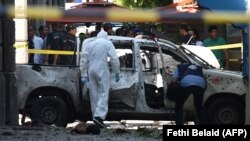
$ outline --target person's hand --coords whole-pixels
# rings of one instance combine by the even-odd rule
[[[89,81],[88,77],[81,77],[81,81],[82,85],[84,85],[89,82]]]
[[[118,73],[116,74],[115,75],[115,80],[117,83],[120,79],[120,74]]]

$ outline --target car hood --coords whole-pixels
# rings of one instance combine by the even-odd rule
[[[187,45],[182,45],[182,46],[190,51],[201,58],[209,64],[216,68],[220,68],[220,65],[217,59],[213,53],[209,48],[201,46]]]
[[[216,74],[223,75],[232,76],[242,78],[243,76],[242,77],[242,72],[238,71],[223,70],[219,69],[207,69],[210,71]]]

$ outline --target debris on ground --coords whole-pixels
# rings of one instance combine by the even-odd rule
[[[145,137],[149,137],[151,133],[151,131],[146,128],[142,128],[140,127],[137,129],[137,133],[138,131],[140,135]]]
[[[25,141],[29,140],[44,141],[77,141],[81,140],[98,141],[104,141],[102,140],[111,141],[153,141],[161,141],[162,139],[160,134],[161,130],[155,129],[153,129],[153,131],[146,129],[139,129],[139,131],[135,130],[127,129],[102,129],[96,128],[97,126],[93,124],[87,124],[86,134],[82,134],[72,133],[73,128],[68,128],[53,126],[38,127],[32,126],[20,126],[10,127],[12,126],[4,127],[0,127],[0,141]],[[82,123],[77,126],[77,127],[80,131],[84,132],[85,131],[85,127]],[[151,134],[149,135],[151,136],[146,136],[147,133]]]
[[[82,134],[86,134],[87,132],[87,125],[83,122],[81,122],[77,124],[71,131],[71,133]]]
[[[95,135],[100,134],[100,128],[98,126],[91,124],[92,125],[87,125],[83,122],[78,123],[70,132],[72,133],[81,134],[91,134]]]
[[[118,128],[114,130],[114,133],[120,134],[129,133],[131,133],[125,129],[121,128]]]
[[[14,131],[12,130],[7,130],[3,132],[0,134],[6,136],[10,136],[14,135]]]

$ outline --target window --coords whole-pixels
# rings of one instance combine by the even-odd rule
[[[176,68],[179,63],[180,65],[180,62],[176,60],[170,55],[163,53],[163,60],[166,68],[167,66],[171,73],[172,72],[176,69]],[[160,53],[158,53],[157,52],[156,57],[158,61],[157,62],[159,66],[160,69],[164,68],[163,67],[161,59]]]
[[[157,69],[162,69],[163,67],[160,53],[159,52],[158,48],[154,47],[150,47],[142,46],[141,49],[140,53],[141,53],[142,64],[144,63],[146,64],[144,68],[142,69],[145,71],[154,71],[152,70],[159,68]],[[162,53],[163,57],[164,66],[169,68],[170,72],[171,71],[175,70],[176,66],[182,62],[186,62],[184,59],[172,51],[164,49],[162,49],[163,55]]]
[[[128,68],[133,69],[135,65],[134,63],[134,59],[133,42],[130,40],[112,40],[113,43],[116,49],[117,54],[120,62],[120,65],[121,69],[126,69]]]
[[[140,53],[141,57],[142,71],[150,71],[152,69],[151,66],[151,56],[150,52],[145,50],[141,50]]]
[[[120,65],[121,68],[134,68],[133,65],[134,67],[133,63],[134,65],[133,60],[133,53],[131,49],[116,49],[118,57],[119,57]]]

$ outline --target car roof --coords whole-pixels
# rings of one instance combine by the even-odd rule
[[[194,46],[186,45],[182,45],[183,47],[188,49],[192,52],[200,57],[213,66],[217,68],[219,68],[219,63],[211,52],[212,51],[207,48]],[[115,45],[116,43],[120,44],[129,45],[134,42],[135,43],[151,44],[155,44],[154,45],[150,47],[154,48],[158,46],[154,40],[144,39],[135,38],[131,37],[117,36],[108,36],[108,39],[112,41]],[[157,43],[164,46],[160,46],[166,49],[169,48],[175,49],[180,48],[180,46],[173,43],[167,40],[161,39],[157,39]],[[91,38],[87,38],[86,40],[87,42],[95,39],[97,37],[93,37]],[[116,42],[117,41],[119,42]]]
[[[108,37],[109,40],[114,40],[127,41],[142,42],[154,43],[154,41],[153,40],[143,39],[135,38],[131,37],[119,36],[111,36],[113,35],[109,36]],[[92,37],[90,38],[85,39],[87,40],[92,40],[96,38],[97,37]]]
[[[154,41],[152,40],[146,39],[142,39],[130,37],[120,36],[108,36],[108,39],[113,40],[122,40],[126,41],[127,39],[127,41],[142,42],[146,43],[146,42],[150,43],[154,43]]]

